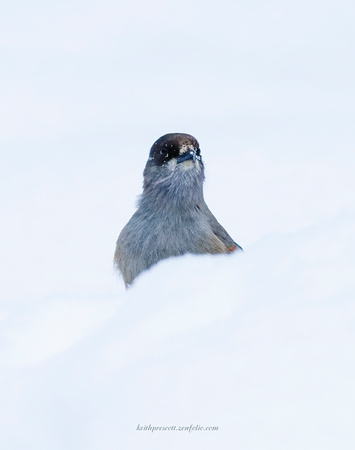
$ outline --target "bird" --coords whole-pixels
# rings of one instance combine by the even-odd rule
[[[131,218],[122,230],[117,240],[114,258],[114,266],[122,275],[126,288],[130,287],[138,275],[164,259],[175,257],[188,253],[195,254],[226,254],[244,250],[231,237],[217,220],[208,207],[204,199],[203,190],[203,185],[205,177],[204,166],[198,141],[191,135],[184,133],[168,133],[156,140],[150,150],[149,157],[143,172],[143,191],[138,200],[137,209]]]

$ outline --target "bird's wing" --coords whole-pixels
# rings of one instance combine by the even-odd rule
[[[232,252],[236,250],[242,250],[242,248],[236,243],[222,226],[217,220],[210,210],[206,204],[200,206],[202,211],[207,217],[212,230],[215,235],[227,248],[227,252]]]

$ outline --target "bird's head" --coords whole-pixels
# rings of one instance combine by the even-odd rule
[[[168,164],[171,166],[176,166],[186,161],[190,161],[194,163],[197,161],[202,162],[201,154],[198,141],[192,135],[181,133],[170,133],[159,138],[153,145],[150,151],[149,157],[149,161],[153,162],[156,166],[163,166]],[[183,168],[194,167],[191,163],[179,167],[179,169]]]
[[[170,133],[161,137],[152,145],[144,172],[144,182],[143,187],[145,193],[154,191],[152,195],[157,195],[160,193],[167,195],[171,194],[177,198],[188,197],[194,195],[202,196],[202,188],[204,177],[204,166],[202,160],[201,153],[198,141],[191,135],[183,133]]]

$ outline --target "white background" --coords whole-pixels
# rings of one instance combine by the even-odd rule
[[[13,1],[0,8],[0,96],[1,204],[0,409],[2,449],[220,449],[353,449],[355,445],[354,351],[355,337],[354,279],[355,253],[354,151],[355,7],[353,2],[209,1],[96,2],[68,1],[57,3]],[[111,267],[116,238],[135,209],[135,198],[141,191],[142,173],[152,142],[167,132],[187,132],[199,139],[206,168],[205,198],[213,213],[245,251],[244,255],[187,257],[166,261],[141,276],[127,294]],[[157,426],[219,426],[218,432],[165,432],[135,431],[138,424]]]

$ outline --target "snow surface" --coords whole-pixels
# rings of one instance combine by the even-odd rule
[[[355,306],[354,302],[355,238],[355,214],[341,216],[329,222],[290,234],[275,234],[252,245],[245,254],[215,257],[184,256],[161,263],[141,277],[127,295],[89,299],[62,298],[50,299],[10,315],[3,325],[2,377],[1,414],[3,448],[49,449],[186,448],[227,448],[236,441],[239,448],[289,448],[352,449],[355,443],[353,422],[355,398],[354,382]],[[136,431],[137,424],[157,426],[219,426],[219,431]]]
[[[77,0],[58,4],[39,2],[9,2],[0,16],[2,61],[0,92],[1,203],[0,404],[0,448],[8,450],[134,449],[349,450],[355,449],[355,275],[355,229],[354,26],[355,6],[350,2],[282,2],[182,1],[85,2]],[[166,132],[187,132],[199,139],[206,168],[205,196],[209,207],[246,253],[217,256],[186,256],[165,261],[139,277],[128,293],[111,269],[116,237],[133,212],[135,196],[141,192],[142,172],[152,143]],[[218,431],[137,431],[137,426],[188,426],[219,427]]]

